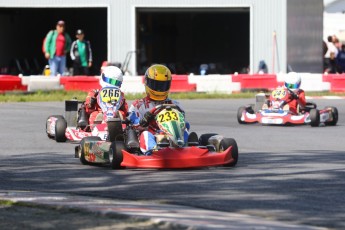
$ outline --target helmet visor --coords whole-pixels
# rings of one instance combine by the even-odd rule
[[[295,84],[289,83],[285,83],[285,86],[290,89],[298,89],[300,87],[300,83],[293,83]]]
[[[102,80],[105,82],[114,86],[121,87],[122,81],[111,78],[109,78],[104,75],[104,72],[102,75]]]
[[[162,92],[164,92],[169,91],[171,83],[171,81],[161,81],[155,80],[148,78],[146,78],[146,83],[149,88],[155,91]]]

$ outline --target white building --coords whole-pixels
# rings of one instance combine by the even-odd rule
[[[248,67],[253,72],[257,72],[259,61],[265,60],[269,73],[286,72],[288,67],[296,71],[303,72],[320,73],[322,69],[323,6],[323,0],[163,0],[50,0],[0,0],[0,26],[2,30],[0,38],[0,67],[14,66],[11,71],[15,71],[13,60],[22,61],[26,59],[29,66],[35,66],[29,61],[36,60],[39,70],[45,63],[41,49],[43,37],[49,30],[54,28],[57,21],[63,19],[67,24],[67,30],[74,38],[74,31],[80,28],[84,29],[87,37],[91,42],[94,53],[94,72],[98,71],[101,64],[105,60],[123,63],[126,57],[132,56],[127,69],[133,74],[142,74],[146,66],[155,63],[165,63],[177,74],[199,73],[200,64],[212,64],[210,73],[214,72],[225,74],[242,71]]]

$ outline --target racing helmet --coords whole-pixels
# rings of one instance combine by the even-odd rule
[[[106,67],[105,67],[101,74],[100,83],[100,84],[102,87],[113,86],[120,88],[123,81],[123,74],[121,70],[118,67],[114,66],[108,66]]]
[[[299,89],[299,88],[301,84],[301,79],[300,75],[295,72],[289,72],[287,75],[284,83],[285,87],[286,87],[292,90],[296,90]]]
[[[157,101],[161,101],[165,100],[168,96],[171,84],[172,79],[171,72],[166,66],[158,64],[157,64],[150,66],[147,70],[145,74],[145,89],[146,93],[150,99]]]

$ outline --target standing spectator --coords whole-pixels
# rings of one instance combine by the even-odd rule
[[[333,42],[333,38],[332,36],[328,36],[327,39],[327,47],[328,49],[324,57],[325,58],[325,62],[326,66],[325,72],[330,73],[336,73],[336,58],[338,53],[338,49],[336,47]]]
[[[345,44],[342,44],[341,49],[338,53],[337,57],[336,58],[337,65],[338,69],[338,73],[345,73]]]
[[[71,39],[69,35],[65,31],[65,22],[61,20],[57,22],[56,29],[48,32],[45,39],[44,45],[45,55],[46,59],[48,59],[51,73],[51,76],[55,76],[58,74],[63,75],[66,67],[66,55],[69,51],[71,46]]]
[[[84,39],[84,34],[83,30],[79,29],[76,32],[76,36],[77,40],[74,41],[71,46],[70,53],[71,58],[73,62],[73,75],[89,75],[89,69],[92,65],[92,52],[90,42]]]

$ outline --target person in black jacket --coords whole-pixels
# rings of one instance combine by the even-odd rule
[[[76,36],[77,40],[74,41],[71,46],[70,53],[71,58],[73,62],[73,75],[89,75],[90,73],[89,69],[92,65],[92,52],[90,42],[84,39],[84,34],[83,30],[79,29],[76,32]]]

